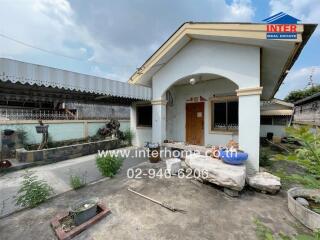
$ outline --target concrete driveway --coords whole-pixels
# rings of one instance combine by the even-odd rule
[[[278,233],[294,234],[298,231],[309,231],[290,215],[287,209],[287,203],[285,191],[274,196],[262,194],[247,190],[238,198],[230,198],[220,190],[210,185],[199,184],[191,180],[174,177],[168,178],[153,178],[143,177],[139,179],[127,179],[124,169],[116,177],[84,188],[77,191],[69,191],[36,208],[19,212],[0,220],[0,228],[1,238],[8,240],[21,239],[27,240],[40,239],[55,239],[55,235],[49,224],[51,218],[58,213],[66,209],[72,204],[89,197],[97,197],[111,209],[112,213],[79,235],[75,239],[81,240],[94,239],[98,240],[119,239],[155,240],[164,239],[198,239],[237,240],[242,239],[249,240],[257,239],[253,220],[257,218]],[[128,187],[161,201],[165,201],[178,208],[186,210],[187,214],[175,213],[138,196],[128,191]],[[143,163],[137,166],[143,170],[151,168],[164,168],[164,163],[157,164]]]
[[[95,163],[96,154],[86,156],[55,163],[37,167],[29,168],[28,170],[33,172],[41,179],[47,181],[49,185],[53,187],[55,194],[60,194],[72,189],[70,185],[70,175],[85,176],[87,183],[91,183],[103,178],[103,177],[98,170]],[[3,175],[0,178],[0,217],[11,213],[20,209],[21,208],[15,205],[14,196],[16,195],[22,181],[25,170],[21,170]],[[146,160],[147,159],[128,157],[124,162],[122,167],[125,173],[128,168],[138,164]],[[118,149],[116,150],[134,150],[134,147]]]

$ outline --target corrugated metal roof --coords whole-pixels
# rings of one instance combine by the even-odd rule
[[[261,116],[291,116],[293,114],[293,110],[264,110],[266,111],[261,111]]]
[[[304,98],[295,102],[294,105],[298,106],[306,103],[314,101],[320,98],[320,92],[318,93],[316,93],[310,96]]]
[[[33,64],[4,58],[0,58],[0,81],[4,82],[9,81],[12,83],[17,83],[26,84],[49,87],[74,91],[78,91],[97,94],[141,100],[151,100],[151,88],[138,85],[133,85],[123,82],[87,75],[40,65]]]

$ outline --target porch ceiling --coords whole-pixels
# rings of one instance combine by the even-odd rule
[[[215,80],[223,78],[225,78],[218,75],[210,74],[200,74],[202,75],[197,74],[199,75],[189,76],[188,77],[178,80],[180,81],[175,82],[174,86],[175,85],[188,85],[190,84],[190,80],[191,78],[195,78],[196,79],[196,83],[200,83],[201,82]]]
[[[211,41],[215,41],[261,47],[261,65],[260,69],[261,73],[261,85],[263,88],[262,99],[268,100],[273,97],[280,86],[287,73],[290,69],[299,55],[304,46],[315,29],[317,25],[313,24],[299,24],[297,30],[297,39],[289,40],[266,40],[266,24],[232,23],[228,24],[224,23],[184,23],[143,65],[129,78],[129,83],[151,86],[151,80],[153,75],[172,58],[187,44],[194,39],[198,39]]]

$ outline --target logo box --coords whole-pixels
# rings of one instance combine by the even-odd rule
[[[268,39],[297,39],[297,22],[300,21],[300,20],[282,12],[278,13],[263,20],[263,21],[267,22],[266,37]]]

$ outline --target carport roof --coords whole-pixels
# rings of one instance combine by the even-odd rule
[[[26,97],[33,97],[34,101],[39,98],[47,98],[48,96],[52,96],[52,98],[62,98],[66,96],[70,99],[78,100],[79,99],[84,99],[92,101],[98,100],[100,101],[114,103],[118,102],[129,103],[136,100],[151,100],[151,88],[143,86],[129,84],[125,82],[117,81],[94,76],[87,75],[40,65],[33,64],[4,58],[0,58],[0,83],[1,89],[5,89],[6,93],[10,98],[10,93],[16,97],[20,93]]]
[[[128,82],[132,84],[138,84],[147,86],[151,86],[151,78],[157,72],[185,46],[194,39],[198,39],[225,42],[244,45],[257,46],[261,48],[261,85],[263,88],[262,99],[268,100],[272,98],[279,88],[287,74],[293,65],[308,40],[317,26],[316,24],[297,24],[297,39],[275,40],[266,39],[266,24],[250,23],[229,23],[197,22],[186,22],[177,29],[169,38],[130,78]]]

